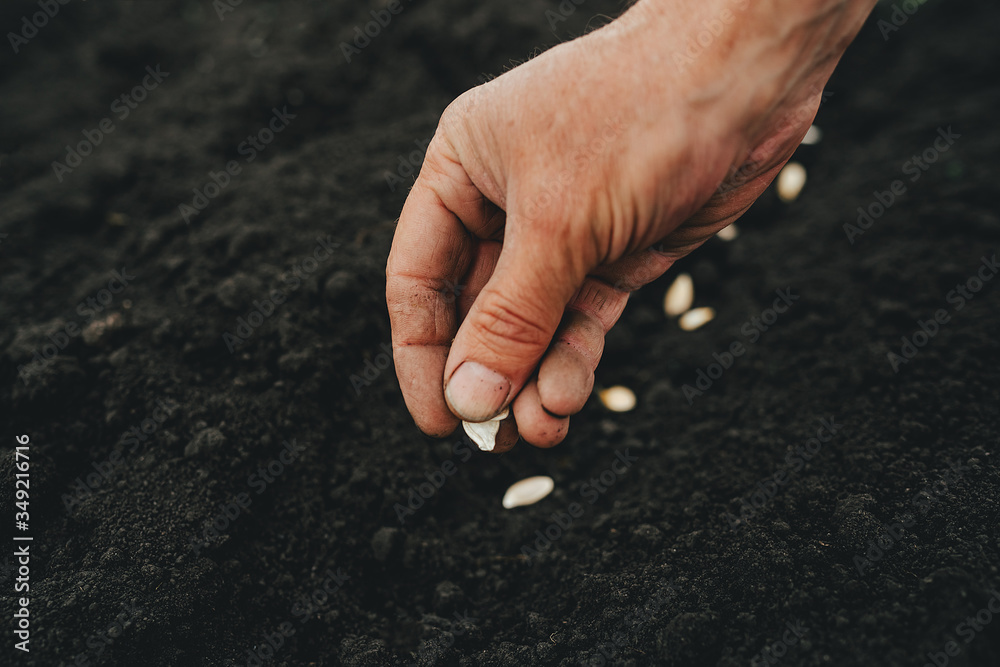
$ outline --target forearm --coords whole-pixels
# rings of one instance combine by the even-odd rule
[[[875,5],[875,0],[639,0],[621,19],[621,28],[641,45],[642,58],[651,60],[665,76],[646,84],[667,100],[675,90],[688,90],[688,102],[695,110],[716,111],[721,107],[735,115],[724,122],[738,124],[751,136],[757,131],[756,119],[765,118],[775,107],[802,102],[816,96]]]

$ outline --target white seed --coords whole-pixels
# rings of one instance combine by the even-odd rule
[[[820,142],[823,135],[822,131],[816,125],[811,125],[801,142],[804,145],[814,145]]]
[[[739,236],[739,231],[735,224],[731,224],[717,232],[716,236],[720,239],[727,242],[735,240]]]
[[[554,480],[547,476],[535,476],[518,481],[509,487],[504,496],[502,502],[504,508],[509,509],[521,506],[531,505],[543,499],[554,490]]]
[[[499,430],[501,422],[509,416],[509,407],[489,421],[476,423],[463,421],[463,427],[466,432],[482,451],[492,452],[495,446],[495,440]]]
[[[806,182],[806,169],[800,164],[796,162],[788,162],[779,174],[777,185],[777,193],[780,199],[787,203],[794,201],[799,195]]]
[[[626,387],[622,386],[613,386],[599,392],[599,398],[607,409],[616,412],[627,412],[632,410],[636,405],[636,397],[633,391]]]
[[[675,280],[666,293],[664,301],[664,310],[668,316],[678,316],[690,309],[694,298],[694,291],[692,277],[688,274],[684,273],[677,276]]]
[[[715,318],[715,310],[709,307],[702,307],[694,309],[688,311],[680,318],[678,323],[681,329],[687,331],[694,331]]]

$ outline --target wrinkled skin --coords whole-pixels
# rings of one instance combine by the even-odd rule
[[[570,416],[582,409],[590,394],[605,335],[621,315],[630,292],[662,275],[672,264],[738,218],[769,185],[804,137],[820,104],[823,86],[875,2],[861,1],[642,0],[610,25],[553,49],[455,100],[445,111],[402,212],[387,265],[387,294],[396,370],[408,409],[421,429],[434,437],[450,434],[461,421],[486,421],[509,405],[513,414],[502,424],[495,452],[508,451],[519,437],[536,446],[551,447],[566,438]]]

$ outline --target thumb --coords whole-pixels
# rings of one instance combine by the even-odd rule
[[[569,251],[575,247],[564,235],[534,233],[524,234],[508,219],[506,239],[494,272],[475,300],[452,345],[445,368],[445,395],[451,410],[464,421],[477,422],[490,420],[512,401],[530,377],[548,347],[561,320],[566,306],[585,278],[588,268],[584,261]]]

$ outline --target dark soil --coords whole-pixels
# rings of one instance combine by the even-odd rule
[[[13,521],[15,434],[30,435],[30,587],[30,653],[17,652],[5,631],[2,664],[203,665],[600,665],[922,665],[933,658],[959,666],[1000,664],[1000,621],[984,610],[999,583],[1000,281],[992,280],[958,309],[955,293],[998,248],[1000,8],[986,1],[927,2],[885,41],[876,22],[893,11],[881,4],[827,87],[832,94],[819,113],[823,142],[799,150],[810,183],[791,206],[768,191],[742,221],[736,242],[714,240],[680,265],[696,279],[697,304],[715,307],[717,319],[691,334],[663,317],[660,302],[673,273],[637,294],[609,339],[597,385],[626,384],[639,395],[634,413],[608,413],[596,399],[574,420],[567,443],[546,452],[522,445],[503,457],[474,453],[461,437],[432,442],[413,427],[382,346],[389,342],[383,267],[407,186],[386,181],[432,133],[442,108],[463,90],[622,11],[615,3],[589,0],[550,30],[557,1],[411,2],[348,64],[340,46],[368,21],[373,4],[245,1],[219,19],[211,1],[70,2],[15,54],[5,37],[0,64],[0,415],[3,522]],[[510,483],[537,473],[554,477],[556,492],[535,506],[505,511],[499,501]],[[907,189],[852,245],[843,227],[898,178]],[[753,343],[740,330],[786,287],[800,298]],[[177,207],[187,203],[233,160],[242,170],[187,224]],[[903,165],[949,127],[961,137],[913,182]],[[748,350],[690,404],[683,385],[692,385],[737,340]],[[239,145],[285,108],[294,117],[250,163]],[[106,117],[115,129],[69,173],[53,168]],[[158,66],[168,75],[125,118],[113,103]],[[9,540],[0,558],[4,615],[15,612],[16,560]],[[3,0],[1,32],[17,31],[36,3]],[[895,373],[886,354],[900,354],[904,335],[922,344]],[[941,308],[949,318],[932,338],[914,334]],[[825,418],[841,425],[827,442],[810,441]],[[129,285],[115,294],[104,290],[122,267]],[[264,301],[279,287],[288,299],[271,310]],[[313,263],[318,238],[334,249]]]

